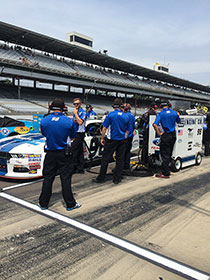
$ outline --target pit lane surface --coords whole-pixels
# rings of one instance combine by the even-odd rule
[[[210,273],[210,237],[209,233],[210,227],[210,176],[209,172],[210,158],[205,158],[200,166],[195,166],[173,174],[169,180],[165,180],[152,177],[136,178],[126,177],[120,185],[114,185],[110,179],[104,184],[93,184],[90,179],[96,176],[97,169],[83,175],[77,174],[73,176],[73,190],[79,202],[83,204],[82,208],[69,213],[65,211],[61,196],[59,179],[57,178],[54,185],[50,208],[55,211],[69,216],[94,227],[131,241],[206,272]],[[0,228],[0,279],[135,279],[184,279],[119,250],[81,232],[37,214],[0,198],[0,209],[1,213]],[[6,192],[36,204],[41,190],[41,183],[34,184]],[[10,186],[17,183],[1,181],[0,187]]]

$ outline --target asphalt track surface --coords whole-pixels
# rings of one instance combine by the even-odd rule
[[[77,174],[73,176],[73,191],[78,201],[82,203],[82,208],[66,213],[62,199],[59,178],[56,178],[50,205],[50,209],[101,230],[115,235],[177,260],[197,269],[210,274],[210,206],[210,175],[209,171],[210,159],[206,157],[200,166],[194,166],[173,174],[169,180],[150,177],[133,177],[125,176],[121,184],[113,185],[110,174],[104,184],[95,184],[90,180],[97,175],[97,168],[83,175]],[[0,198],[0,279],[134,279],[157,279],[172,280],[184,278],[173,274],[128,254],[88,235],[61,223],[49,219],[6,200]],[[10,194],[35,204],[37,204],[41,188],[41,183],[34,182],[34,184],[6,191]],[[15,185],[20,182],[0,180],[0,187],[5,187]]]

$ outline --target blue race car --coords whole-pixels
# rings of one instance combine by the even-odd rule
[[[6,137],[18,135],[27,134],[34,132],[39,132],[40,121],[43,117],[43,115],[42,115],[37,114],[33,115],[33,120],[16,120],[12,118],[6,116],[4,117],[0,117],[0,139],[6,138]]]

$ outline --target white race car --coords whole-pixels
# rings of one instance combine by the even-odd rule
[[[28,179],[42,177],[43,162],[45,155],[44,149],[45,143],[45,137],[39,133],[30,133],[32,134],[20,135],[14,136],[0,140],[0,177],[16,179]],[[86,132],[85,139],[83,147],[84,151],[84,159],[88,162],[102,158],[103,148],[100,143],[102,120],[87,120],[86,125]],[[139,149],[139,138],[137,133],[134,137],[132,151]]]

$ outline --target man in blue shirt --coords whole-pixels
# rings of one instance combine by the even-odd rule
[[[128,137],[129,119],[127,115],[121,110],[122,103],[121,99],[116,98],[113,105],[114,111],[109,113],[104,120],[103,125],[101,143],[104,147],[103,158],[102,156],[101,166],[99,174],[97,178],[92,181],[100,183],[104,182],[107,170],[108,164],[110,162],[114,152],[116,152],[116,166],[114,170],[113,179],[113,183],[116,184],[120,183],[124,162],[125,151],[126,145],[126,138]],[[110,132],[105,142],[105,137],[106,131],[110,126]]]
[[[124,113],[126,113],[129,118],[128,139],[127,137],[126,145],[125,156],[124,162],[124,166],[123,169],[126,170],[130,170],[130,158],[131,154],[130,152],[132,147],[132,143],[134,135],[135,127],[135,121],[136,123],[135,117],[131,114],[130,109],[131,111],[131,106],[128,102],[128,104],[123,104],[123,109]]]
[[[176,123],[180,123],[180,118],[178,113],[175,111],[169,108],[171,103],[167,102],[163,102],[160,106],[163,110],[157,116],[154,123],[153,122],[153,126],[156,132],[160,137],[160,152],[162,160],[162,164],[161,168],[163,173],[159,173],[156,177],[163,178],[170,178],[170,171],[169,166],[171,159],[172,154],[174,145],[176,141]],[[163,129],[162,133],[159,129],[159,125],[160,123]]]
[[[92,105],[88,104],[86,107],[87,117],[88,119],[92,119],[96,118],[96,114],[93,110],[93,109]]]
[[[79,203],[76,202],[72,193],[71,186],[72,169],[73,169],[72,161],[71,146],[71,142],[69,138],[74,138],[76,133],[74,128],[73,121],[63,114],[66,107],[62,99],[56,98],[49,107],[54,112],[42,119],[41,124],[41,130],[42,134],[46,137],[46,146],[45,148],[46,154],[44,162],[43,173],[44,179],[41,193],[39,199],[39,205],[42,210],[47,210],[50,199],[52,191],[52,185],[56,175],[59,170],[59,172],[61,181],[63,198],[66,204],[66,209],[67,211],[75,209],[80,207]]]
[[[80,98],[75,98],[73,101],[73,106],[74,104],[75,108],[73,112],[73,121],[77,132],[76,137],[72,144],[73,159],[74,167],[74,173],[84,173],[84,161],[83,142],[85,137],[86,121],[87,116],[86,111],[80,106],[82,106],[82,102]]]

